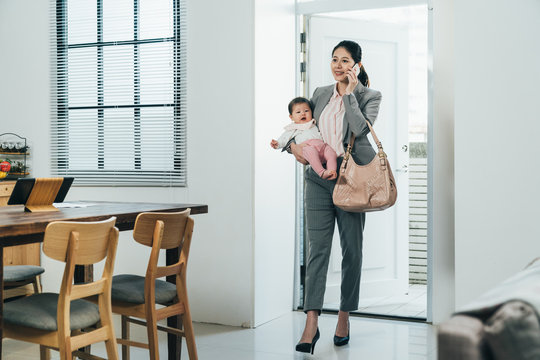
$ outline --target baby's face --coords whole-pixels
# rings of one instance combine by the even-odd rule
[[[292,113],[290,116],[291,120],[296,123],[299,124],[310,122],[312,119],[312,113],[310,107],[307,103],[299,103],[301,104],[296,104],[293,106]]]

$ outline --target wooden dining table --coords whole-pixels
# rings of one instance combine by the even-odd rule
[[[42,242],[46,226],[52,221],[98,221],[107,219],[112,216],[116,216],[116,226],[120,231],[133,230],[137,215],[142,212],[175,212],[191,208],[191,215],[208,213],[208,206],[199,204],[176,204],[131,202],[75,201],[60,205],[58,211],[29,213],[24,211],[23,205],[0,207],[0,299],[3,299],[3,248],[7,247],[31,243]],[[168,359],[180,359],[180,339],[174,335],[168,334]],[[78,266],[76,270],[75,281],[79,283],[90,281],[93,277],[92,266]],[[166,251],[166,265],[172,264],[178,260],[179,254],[178,249],[170,249]],[[3,301],[0,301],[0,360],[2,351],[1,341],[3,333]],[[169,326],[177,327],[181,323],[176,315],[167,320]],[[174,283],[176,278],[172,277],[166,280]]]

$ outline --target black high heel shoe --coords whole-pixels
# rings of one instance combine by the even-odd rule
[[[305,353],[309,353],[313,354],[314,352],[315,345],[318,340],[320,336],[319,328],[317,328],[317,332],[313,338],[311,343],[298,343],[296,346],[296,351]]]
[[[343,337],[339,337],[335,335],[333,339],[335,347],[336,346],[343,346],[349,343],[350,337],[350,322],[348,322],[348,332],[347,336]]]

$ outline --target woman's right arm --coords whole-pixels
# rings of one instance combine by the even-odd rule
[[[292,144],[291,142],[290,148],[293,155],[295,156],[296,160],[304,165],[308,165],[308,163],[304,157],[303,158],[302,149],[304,145],[305,147],[305,144],[297,144],[293,142]]]

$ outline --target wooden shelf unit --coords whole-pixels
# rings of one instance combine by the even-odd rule
[[[29,176],[28,167],[28,162],[27,162],[29,154],[28,148],[27,139],[18,135],[14,133],[4,133],[0,134],[0,159],[4,160],[8,159],[13,162],[11,163],[12,169],[16,169],[15,163],[19,163],[18,166],[20,171],[10,171],[5,179],[10,180],[15,180],[19,178]],[[16,144],[21,145],[19,151],[14,151],[1,146],[7,143]]]
[[[24,245],[5,247],[3,257],[4,265],[40,265],[40,243],[33,243]],[[0,181],[0,206],[7,206],[7,203],[15,185],[16,181]],[[31,284],[27,285],[28,286],[6,290],[4,292],[4,298],[7,298],[26,294],[33,293],[33,289]]]

